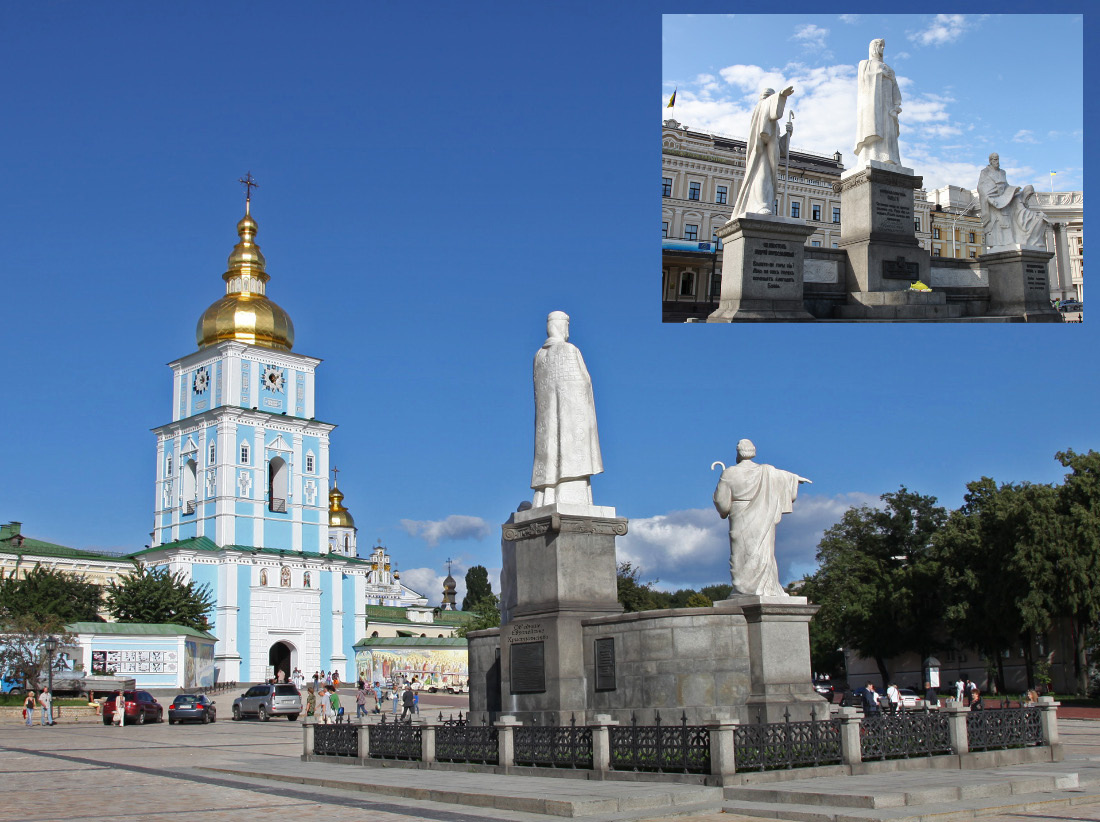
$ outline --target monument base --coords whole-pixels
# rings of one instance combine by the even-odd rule
[[[990,300],[988,311],[989,316],[1003,316],[1022,317],[1028,322],[1061,322],[1062,318],[1059,312],[1051,306],[1049,293],[1048,264],[1055,253],[1043,250],[1017,247],[1010,250],[996,251],[978,256],[978,262],[988,271]]]
[[[806,239],[816,230],[804,221],[771,215],[741,215],[717,230],[717,235],[724,243],[720,304],[708,318],[706,322],[776,321],[813,321],[813,316],[806,311],[803,301],[804,252]]]
[[[846,290],[849,295],[848,306],[838,310],[840,319],[940,319],[962,315],[962,309],[948,306],[943,295],[908,291],[917,280],[928,284],[931,271],[931,256],[921,247],[915,233],[913,192],[921,187],[923,178],[913,175],[911,169],[872,161],[868,167],[855,169],[843,174],[839,185],[844,218],[838,247],[846,252]]]

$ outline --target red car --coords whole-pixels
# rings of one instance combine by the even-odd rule
[[[126,691],[121,693],[124,700],[125,724],[144,724],[149,721],[154,722],[163,722],[163,711],[162,707],[151,694],[145,691]],[[114,720],[116,708],[120,694],[116,693],[114,697],[110,699],[105,703],[103,711],[103,724],[110,725]]]

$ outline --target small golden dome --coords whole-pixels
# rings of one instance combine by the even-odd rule
[[[226,286],[226,296],[211,305],[200,318],[196,331],[198,347],[203,348],[224,340],[236,340],[249,344],[284,350],[292,350],[294,338],[293,324],[287,312],[265,296],[266,284],[270,278],[265,269],[265,259],[254,239],[259,228],[245,207],[247,212],[237,226],[239,240],[228,260],[228,270],[223,276]]]
[[[354,528],[354,520],[351,514],[342,504],[344,496],[340,490],[334,486],[329,495],[329,523],[330,527],[349,527]]]

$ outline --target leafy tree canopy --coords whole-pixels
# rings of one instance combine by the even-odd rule
[[[468,632],[482,630],[497,627],[501,624],[501,617],[499,609],[499,599],[491,593],[476,602],[471,610],[474,615],[474,619],[456,629],[455,635],[465,637]]]
[[[487,569],[479,564],[469,568],[465,576],[466,588],[466,593],[461,605],[461,611],[476,610],[478,603],[485,599],[494,598],[489,580]]]
[[[174,572],[164,567],[147,568],[135,562],[134,570],[107,585],[106,598],[109,612],[117,622],[171,623],[206,631],[210,628],[206,615],[215,603],[207,585],[196,585],[195,580],[186,580],[180,572]]]
[[[62,571],[37,565],[20,579],[10,575],[0,579],[0,617],[5,614],[15,617],[24,617],[37,622],[56,622],[60,624],[78,621],[101,621],[97,611],[101,603],[102,591],[98,585],[85,581],[83,577]]]

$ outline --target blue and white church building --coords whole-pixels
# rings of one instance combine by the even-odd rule
[[[355,524],[338,488],[329,489],[330,435],[335,425],[316,419],[315,378],[321,360],[293,351],[294,331],[289,314],[266,296],[268,280],[265,259],[255,241],[257,226],[246,200],[246,213],[237,226],[239,240],[229,258],[224,295],[203,313],[196,328],[197,350],[172,362],[172,421],[153,429],[157,440],[153,534],[150,548],[133,556],[149,566],[167,566],[208,587],[217,599],[209,618],[217,640],[214,663],[218,681],[256,682],[299,667],[308,677],[316,670],[337,670],[347,681],[355,678],[353,647],[365,631],[367,605],[427,606],[426,598],[402,585],[383,548],[375,548],[369,561],[357,558]]]

